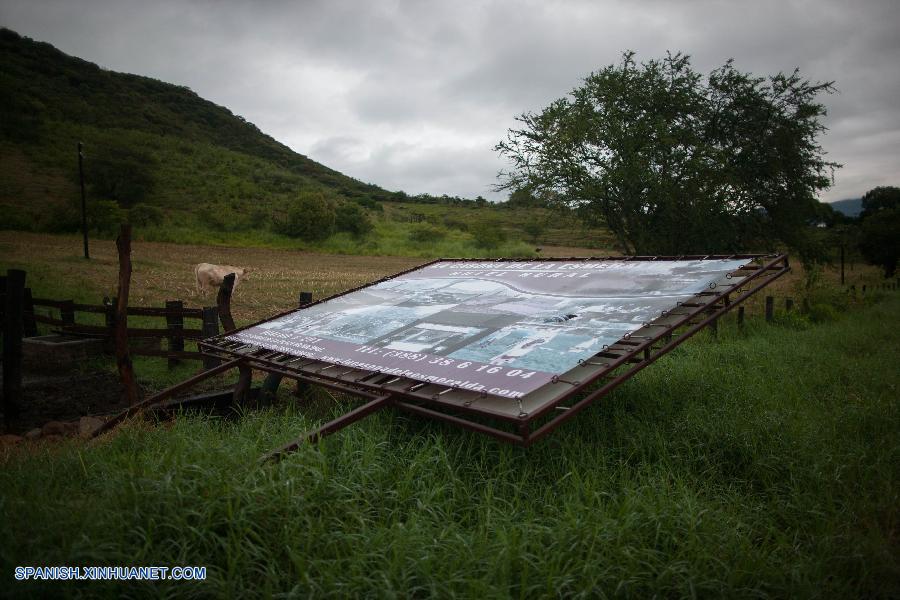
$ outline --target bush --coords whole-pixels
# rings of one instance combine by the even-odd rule
[[[335,212],[325,194],[321,192],[302,192],[288,210],[286,217],[276,224],[276,231],[290,237],[315,241],[324,239],[330,235],[334,229],[335,223]]]
[[[78,230],[81,222],[79,213],[67,204],[61,203],[48,209],[41,221],[40,230],[52,233],[70,233]]]
[[[120,224],[126,220],[127,211],[123,210],[116,202],[109,200],[89,199],[87,203],[87,218],[89,231],[100,235],[114,235],[118,232]],[[79,231],[81,227],[81,215],[80,200],[74,199],[56,205],[46,213],[47,217],[41,224],[40,229],[51,233],[67,233]]]
[[[86,181],[90,184],[92,195],[114,200],[124,207],[132,206],[144,199],[154,186],[153,174],[156,162],[153,156],[141,149],[131,146],[124,141],[107,143],[95,151],[95,156],[86,148],[84,165]]]
[[[412,242],[424,244],[441,240],[446,237],[447,231],[441,228],[428,223],[420,223],[412,227],[408,234],[408,239]]]
[[[810,306],[809,311],[809,317],[812,322],[817,323],[821,323],[835,321],[840,317],[840,313],[832,304],[824,303],[815,303]]]
[[[446,215],[443,219],[443,224],[445,228],[452,229],[456,229],[462,231],[468,231],[469,227],[466,222]]]
[[[544,233],[546,229],[546,222],[538,217],[531,217],[523,226],[523,230],[528,236],[529,241],[535,243],[539,243],[539,239]]]
[[[482,248],[489,249],[495,249],[506,241],[506,234],[500,227],[498,221],[483,221],[477,223],[471,227],[471,232],[477,245]]]
[[[164,213],[160,208],[144,204],[139,204],[128,210],[128,221],[134,226],[140,228],[152,226],[161,224],[164,219]]]
[[[344,203],[339,206],[335,212],[335,228],[339,231],[347,232],[356,237],[362,237],[371,231],[374,227],[367,213],[359,204],[353,203]]]
[[[356,198],[355,197],[354,202],[367,209],[378,212],[383,212],[383,206],[376,201],[370,198],[366,197]]]
[[[121,208],[115,201],[107,200],[96,200],[88,203],[88,224],[89,230],[99,234],[112,236],[117,234],[121,225],[126,219],[126,211]]]
[[[34,215],[21,207],[8,205],[0,205],[0,229],[7,230],[30,231],[34,229],[35,220]]]
[[[252,229],[262,229],[270,219],[270,214],[265,209],[258,207],[251,209],[249,217],[249,224]]]

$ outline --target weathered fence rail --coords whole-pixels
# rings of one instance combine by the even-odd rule
[[[198,308],[184,307],[182,300],[166,301],[165,307],[128,306],[127,316],[145,317],[165,319],[165,327],[127,327],[128,339],[167,339],[167,349],[162,349],[137,346],[131,349],[131,354],[169,358],[169,367],[177,365],[181,360],[204,360],[205,355],[198,351],[185,350],[185,340],[197,340],[217,334],[219,330],[218,319],[212,323],[208,322],[211,313],[217,317],[220,310],[216,307]],[[112,339],[115,329],[115,303],[109,300],[103,305],[76,303],[70,300],[59,300],[44,298],[32,298],[30,315],[35,322],[56,327],[62,333],[80,336]],[[104,325],[80,324],[76,318],[77,313],[102,314],[107,317]],[[34,311],[34,307],[54,309],[58,312],[58,318]],[[200,327],[185,327],[186,320],[195,320]]]

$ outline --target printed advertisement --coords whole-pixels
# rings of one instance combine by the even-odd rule
[[[707,289],[749,261],[743,260],[623,261],[541,261],[527,262],[443,261],[241,331],[228,338],[293,355],[509,398],[520,398],[632,332],[693,295]]]

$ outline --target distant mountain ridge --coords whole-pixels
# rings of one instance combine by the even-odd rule
[[[829,203],[832,208],[837,211],[842,213],[847,216],[852,217],[858,217],[862,209],[862,198],[850,198]]]

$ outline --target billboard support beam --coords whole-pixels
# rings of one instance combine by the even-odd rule
[[[261,459],[262,463],[280,460],[284,455],[294,452],[304,445],[315,443],[325,436],[340,430],[393,403],[393,396],[389,394],[375,398],[347,413],[311,431],[304,434],[299,438],[266,455]]]

